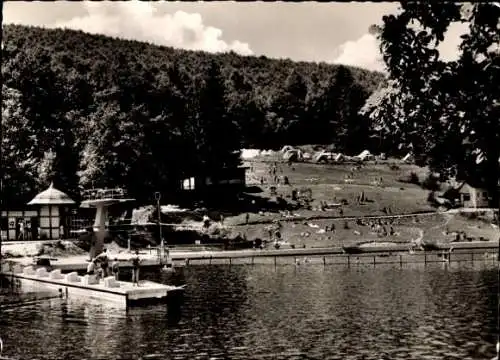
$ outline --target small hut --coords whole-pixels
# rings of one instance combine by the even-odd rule
[[[60,225],[64,224],[64,217],[65,213],[61,208],[61,207],[75,204],[75,202],[65,193],[55,188],[51,182],[49,188],[36,195],[27,205],[36,205],[40,206],[39,213],[39,229],[38,238],[56,239],[64,236],[67,234],[60,234]]]

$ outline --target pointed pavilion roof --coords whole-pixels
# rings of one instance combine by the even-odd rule
[[[76,203],[65,193],[53,187],[53,183],[52,182],[48,189],[44,190],[33,198],[27,205],[57,205],[72,204]]]

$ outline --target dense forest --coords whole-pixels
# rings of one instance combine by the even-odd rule
[[[367,147],[374,151],[380,150],[380,140],[373,131],[369,118],[358,113],[366,99],[386,80],[382,74],[345,66],[241,56],[231,53],[215,54],[177,49],[89,34],[79,31],[8,25],[3,27],[2,142],[3,192],[5,201],[25,201],[53,181],[56,186],[77,198],[81,188],[93,186],[123,186],[139,199],[145,199],[157,190],[175,189],[183,176],[237,164],[239,160],[237,150],[243,147],[278,148],[286,144],[327,144],[342,152],[356,153]]]

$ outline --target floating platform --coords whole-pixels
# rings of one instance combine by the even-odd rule
[[[350,246],[343,247],[344,252],[348,254],[376,253],[383,253],[404,252],[408,252],[413,246],[409,243],[382,242],[371,242],[367,243]]]
[[[428,242],[424,242],[423,247],[426,251],[444,250],[446,251],[462,249],[465,250],[471,250],[476,249],[480,250],[497,249],[499,246],[499,241],[492,240],[486,241],[480,241],[474,240],[476,241],[470,241],[450,242],[444,243]]]
[[[59,268],[48,273],[45,268],[39,268],[35,270],[30,266],[23,269],[18,268],[13,271],[3,273],[5,276],[13,281],[16,287],[22,290],[34,291],[45,290],[56,291],[63,297],[70,299],[74,298],[79,299],[84,298],[88,298],[112,303],[119,307],[126,308],[130,306],[145,303],[166,301],[169,298],[181,295],[184,291],[184,287],[173,286],[161,284],[150,281],[140,281],[139,286],[135,285],[131,282],[117,281],[112,277],[98,280],[93,276],[86,275],[81,277],[75,272],[67,274],[61,274]]]

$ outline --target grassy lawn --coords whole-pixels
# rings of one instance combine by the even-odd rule
[[[413,165],[402,164],[395,168],[391,168],[391,164],[369,164],[358,167],[348,164],[328,165],[324,164],[296,163],[289,166],[284,163],[278,163],[276,175],[279,179],[279,184],[274,183],[275,175],[269,174],[269,170],[273,163],[259,161],[245,162],[249,169],[247,178],[249,185],[255,185],[261,188],[262,192],[256,195],[267,198],[272,198],[271,188],[276,186],[276,195],[285,199],[290,200],[294,190],[301,192],[311,190],[312,200],[311,205],[314,209],[319,207],[321,202],[336,203],[346,200],[348,204],[341,207],[345,216],[384,215],[383,209],[389,207],[393,214],[404,214],[435,210],[427,203],[428,191],[415,184],[405,183],[399,180],[407,179],[413,171],[423,180],[427,170]],[[307,216],[326,215],[324,211],[313,211],[301,209],[296,212]],[[359,204],[356,200],[362,192],[367,201]],[[339,210],[329,211],[332,216],[339,216]],[[283,180],[287,176],[290,185],[285,185]],[[264,184],[259,183],[264,178]]]
[[[360,166],[353,164],[329,164],[295,163],[290,166],[276,159],[276,176],[280,179],[279,184],[275,183],[275,175],[269,172],[275,164],[273,159],[265,158],[244,162],[248,167],[247,180],[249,184],[259,187],[261,192],[253,195],[265,198],[281,197],[290,203],[293,189],[302,192],[310,191],[312,209],[301,208],[290,212],[299,216],[303,219],[286,218],[280,213],[263,212],[250,214],[249,224],[245,224],[245,214],[226,218],[225,222],[232,234],[245,234],[248,239],[259,238],[270,241],[269,229],[277,226],[263,222],[280,220],[282,239],[298,247],[321,247],[340,246],[372,241],[410,242],[417,239],[447,241],[455,239],[454,234],[446,234],[446,229],[450,232],[459,230],[466,232],[468,236],[494,239],[495,229],[484,222],[468,219],[461,215],[438,214],[427,202],[429,191],[418,185],[405,182],[413,171],[421,181],[426,177],[428,170],[415,165],[399,164],[389,161],[382,163],[367,163]],[[346,221],[343,217],[385,216],[387,207],[390,215],[414,214],[424,212],[434,212],[434,214],[395,219],[384,219],[382,225],[389,233],[392,226],[395,235],[385,236],[372,230],[370,225],[358,225],[354,219],[347,220],[349,229],[344,228]],[[323,211],[320,210],[320,203],[325,202],[334,204],[344,201],[345,205]],[[325,227],[335,224],[335,232],[325,231]],[[357,198],[364,192],[365,201],[358,203]],[[283,180],[286,175],[290,184],[285,186]],[[275,187],[275,192],[271,193],[271,187]],[[316,219],[322,217],[328,219]]]

